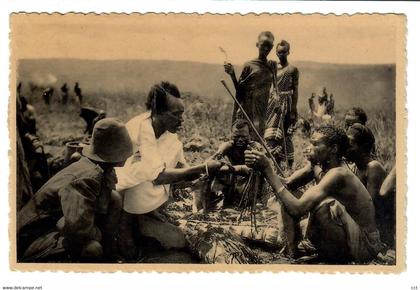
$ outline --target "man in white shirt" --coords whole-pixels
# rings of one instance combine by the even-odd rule
[[[186,243],[183,233],[174,225],[168,223],[160,208],[168,200],[170,185],[182,181],[195,179],[208,171],[212,172],[220,168],[221,163],[217,161],[210,161],[206,164],[191,167],[187,167],[183,152],[183,146],[176,133],[182,126],[183,119],[184,105],[177,87],[169,82],[162,82],[153,86],[149,92],[146,104],[147,112],[133,118],[126,125],[133,143],[135,154],[128,159],[124,166],[116,171],[118,179],[117,190],[124,196],[123,207],[124,211],[121,220],[119,243],[122,254],[128,260],[135,259],[138,254],[132,232],[139,231],[141,236],[156,240],[165,249],[178,249],[186,247]]]

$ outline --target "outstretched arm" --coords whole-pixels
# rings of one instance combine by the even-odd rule
[[[274,170],[270,169],[265,171],[265,176],[269,183],[272,187],[276,194],[277,199],[283,203],[286,209],[289,214],[295,217],[300,217],[308,212],[317,204],[326,197],[326,192],[321,184],[314,186],[310,188],[304,193],[300,199],[296,198],[290,191],[288,191],[282,183],[280,178],[275,174]]]
[[[380,189],[380,191],[379,195],[383,197],[384,197],[392,193],[393,192],[395,192],[396,186],[396,168],[395,165],[389,174],[385,179]]]
[[[380,192],[381,186],[386,176],[386,172],[382,165],[378,162],[372,162],[368,165],[367,172],[367,181],[366,188],[370,194],[372,198],[375,198],[379,196]]]
[[[231,149],[233,145],[233,141],[228,141],[220,144],[218,150],[211,156],[206,160],[222,160],[225,156],[227,152]]]
[[[269,162],[268,158],[259,152],[255,151],[246,151],[246,160],[247,164],[262,168],[266,178],[276,194],[276,196],[284,205],[289,214],[295,217],[300,217],[309,211],[327,196],[333,187],[335,182],[334,178],[326,175],[319,184],[307,190],[300,199],[296,198],[293,194],[286,189],[281,178],[277,175],[275,173]]]
[[[182,181],[186,181],[193,180],[197,178],[202,174],[208,173],[211,174],[218,170],[223,163],[216,161],[211,160],[203,164],[191,167],[183,168],[169,168],[163,170],[153,182],[156,185],[168,184],[177,183]]]
[[[291,190],[295,190],[302,186],[306,185],[308,183],[314,179],[314,172],[312,164],[309,161],[305,166],[300,169],[295,171],[292,175],[285,179],[285,181],[287,188]]]

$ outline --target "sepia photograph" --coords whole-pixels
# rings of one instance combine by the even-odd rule
[[[10,190],[11,221],[10,264],[13,269],[33,271],[53,269],[155,271],[309,271],[384,272],[399,273],[405,269],[406,122],[405,117],[405,49],[406,17],[401,14],[322,15],[318,14],[116,14],[35,14],[15,13],[10,16],[11,94],[9,105],[9,133],[11,137]]]

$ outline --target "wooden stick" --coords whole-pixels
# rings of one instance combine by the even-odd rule
[[[245,111],[242,106],[230,90],[224,80],[221,80],[221,82],[230,95],[238,106],[242,113],[244,114],[245,118],[258,138],[261,144],[267,152],[268,155],[273,162],[275,166],[278,171],[282,176],[283,178],[283,174],[282,171],[280,167],[277,163],[274,157],[266,144],[264,140],[259,134],[253,123]]]

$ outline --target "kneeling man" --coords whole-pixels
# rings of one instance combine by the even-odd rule
[[[269,159],[262,153],[255,151],[246,151],[246,162],[251,166],[256,166],[262,169],[266,178],[275,191],[278,201],[283,204],[287,212],[294,217],[299,218],[310,212],[310,218],[308,226],[308,237],[318,250],[319,257],[330,263],[357,262],[364,262],[372,260],[383,248],[375,221],[375,210],[371,196],[357,176],[352,173],[342,159],[343,155],[348,147],[348,140],[344,131],[329,125],[316,129],[311,138],[311,143],[308,149],[309,158],[313,166],[318,165],[322,168],[324,174],[318,184],[310,188],[299,198],[295,197],[290,191],[286,189],[281,178],[275,174],[275,170],[271,167]]]
[[[43,185],[24,207],[17,213],[17,253],[19,262],[49,262],[53,261],[70,262],[111,262],[116,260],[116,233],[122,206],[122,200],[115,188],[117,180],[114,167],[123,166],[126,160],[132,153],[132,144],[127,130],[122,122],[114,118],[108,118],[97,122],[93,130],[92,142],[90,146],[84,148],[83,153],[84,157],[60,171]]]

